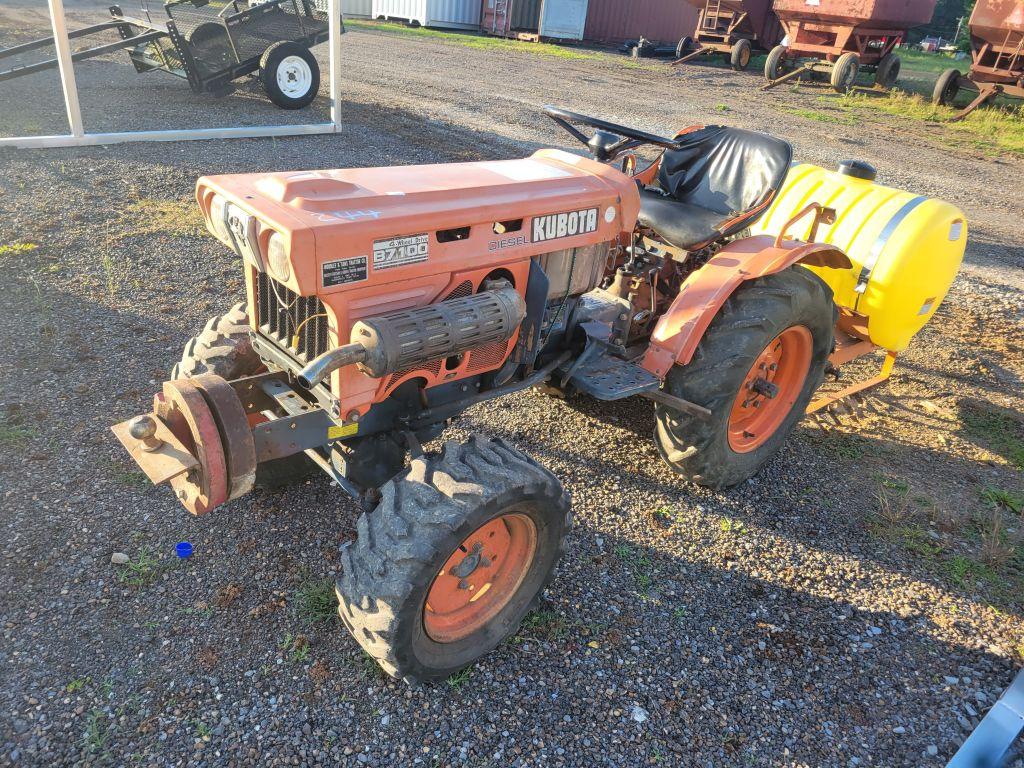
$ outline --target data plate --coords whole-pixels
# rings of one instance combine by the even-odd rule
[[[375,241],[373,247],[373,270],[383,270],[426,261],[429,256],[429,235],[424,233],[408,236]]]
[[[324,288],[366,280],[368,276],[368,259],[366,255],[356,257],[325,262],[322,266],[322,283]]]

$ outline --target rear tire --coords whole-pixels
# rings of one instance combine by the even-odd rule
[[[935,104],[946,106],[952,106],[960,90],[959,81],[961,74],[957,69],[948,69],[941,74],[937,80],[933,89],[932,100]]]
[[[840,55],[833,65],[830,81],[832,87],[835,91],[843,94],[847,93],[854,87],[860,68],[859,58],[856,53],[848,52]]]
[[[750,63],[752,46],[750,40],[746,39],[741,39],[733,45],[730,54],[730,63],[733,70],[738,71],[744,71]]]
[[[260,79],[270,101],[281,108],[291,110],[303,108],[314,100],[319,90],[320,82],[320,69],[315,57],[310,50],[297,43],[289,41],[281,41],[268,47],[260,60]]]
[[[809,400],[823,380],[825,365],[834,344],[834,325],[837,314],[830,288],[811,271],[795,265],[780,272],[743,283],[726,302],[704,334],[690,363],[673,367],[666,379],[665,388],[669,393],[711,409],[712,416],[705,418],[673,410],[660,404],[655,407],[656,417],[655,441],[662,457],[673,469],[698,484],[717,489],[733,486],[753,476],[778,450],[790,432],[803,416]],[[735,426],[734,411],[740,396],[749,397],[745,386],[757,360],[787,329],[803,327],[809,332],[809,359],[803,380],[794,382],[790,392],[781,388],[774,398],[762,400],[761,405],[779,410],[777,425],[757,436],[757,443],[736,449],[731,431]],[[780,376],[784,369],[784,357],[779,362]]]
[[[515,631],[554,572],[571,519],[568,497],[558,480],[536,462],[502,442],[473,436],[466,444],[447,442],[441,453],[414,458],[409,467],[381,488],[382,500],[374,510],[361,516],[357,524],[358,539],[342,546],[342,572],[337,583],[340,617],[362,647],[390,676],[414,682],[444,679],[487,653]],[[515,557],[512,547],[491,559],[490,543],[496,524],[510,542],[524,541],[516,531],[533,531],[528,557]],[[461,600],[465,604],[454,608],[451,604],[480,587],[476,601]],[[515,578],[504,579],[497,575],[506,561]],[[430,608],[428,600],[445,601],[445,610]],[[478,533],[488,548],[474,548]],[[475,620],[459,622],[467,609]],[[476,551],[480,554],[476,563],[468,562]]]
[[[262,361],[252,347],[249,335],[250,323],[245,303],[237,303],[227,314],[211,318],[202,332],[186,344],[182,358],[171,370],[171,380],[214,374],[228,381],[257,374],[266,370]],[[316,464],[303,453],[257,464],[255,485],[271,490],[281,488],[307,478],[317,470]]]
[[[892,88],[896,83],[898,79],[901,67],[901,60],[895,53],[890,53],[883,57],[877,66],[874,78],[875,85],[887,89]]]
[[[764,73],[766,80],[770,82],[775,80],[785,74],[787,47],[782,45],[776,45],[769,53],[766,58]]]

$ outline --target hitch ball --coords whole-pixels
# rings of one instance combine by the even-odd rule
[[[157,426],[153,417],[149,415],[143,415],[133,418],[129,425],[129,434],[135,439],[141,442],[144,450],[149,451],[154,451],[162,445],[163,441],[155,437]]]

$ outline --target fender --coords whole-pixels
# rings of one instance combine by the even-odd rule
[[[675,364],[685,365],[690,362],[698,344],[714,317],[731,294],[744,282],[779,272],[794,264],[801,263],[810,266],[849,269],[853,264],[843,251],[829,244],[777,239],[769,235],[759,235],[731,242],[685,280],[673,302],[657,323],[641,363],[642,367],[663,379]]]

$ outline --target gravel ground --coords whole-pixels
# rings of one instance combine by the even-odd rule
[[[988,490],[1020,495],[1024,353],[1021,163],[942,146],[931,127],[909,137],[884,118],[861,126],[823,126],[779,110],[814,101],[808,93],[759,94],[754,76],[696,67],[675,76],[656,66],[627,70],[614,61],[555,60],[527,52],[495,53],[392,34],[358,31],[345,36],[346,128],[342,136],[0,153],[0,262],[8,281],[0,307],[0,520],[7,543],[0,561],[3,636],[0,696],[0,763],[147,765],[668,765],[915,766],[943,764],[1011,679],[1024,651],[1020,516],[981,497]],[[951,200],[964,209],[973,228],[967,262],[948,300],[862,416],[825,429],[806,421],[761,476],[726,494],[685,485],[660,462],[650,439],[653,417],[644,402],[555,401],[530,392],[473,408],[450,432],[502,436],[537,457],[562,478],[573,495],[577,526],[547,601],[512,641],[448,684],[413,689],[382,677],[335,620],[312,623],[303,596],[334,573],[339,542],[353,536],[356,508],[319,478],[277,493],[258,492],[202,519],[191,519],[164,488],[149,489],[107,429],[109,424],[140,411],[189,336],[238,298],[242,286],[236,258],[199,231],[189,196],[200,173],[512,157],[568,139],[538,114],[546,102],[663,132],[694,122],[724,122],[773,132],[792,141],[798,158],[828,165],[851,155],[877,164],[882,181]],[[114,59],[78,67],[92,130],[287,119],[251,88],[222,101],[194,99],[182,83],[155,75],[141,78]],[[4,130],[13,134],[30,122],[50,133],[63,110],[44,75],[3,84]],[[0,21],[22,38],[45,16],[5,5]],[[196,546],[192,560],[176,562],[172,545],[186,538]],[[110,565],[113,551],[130,554],[135,571]]]

